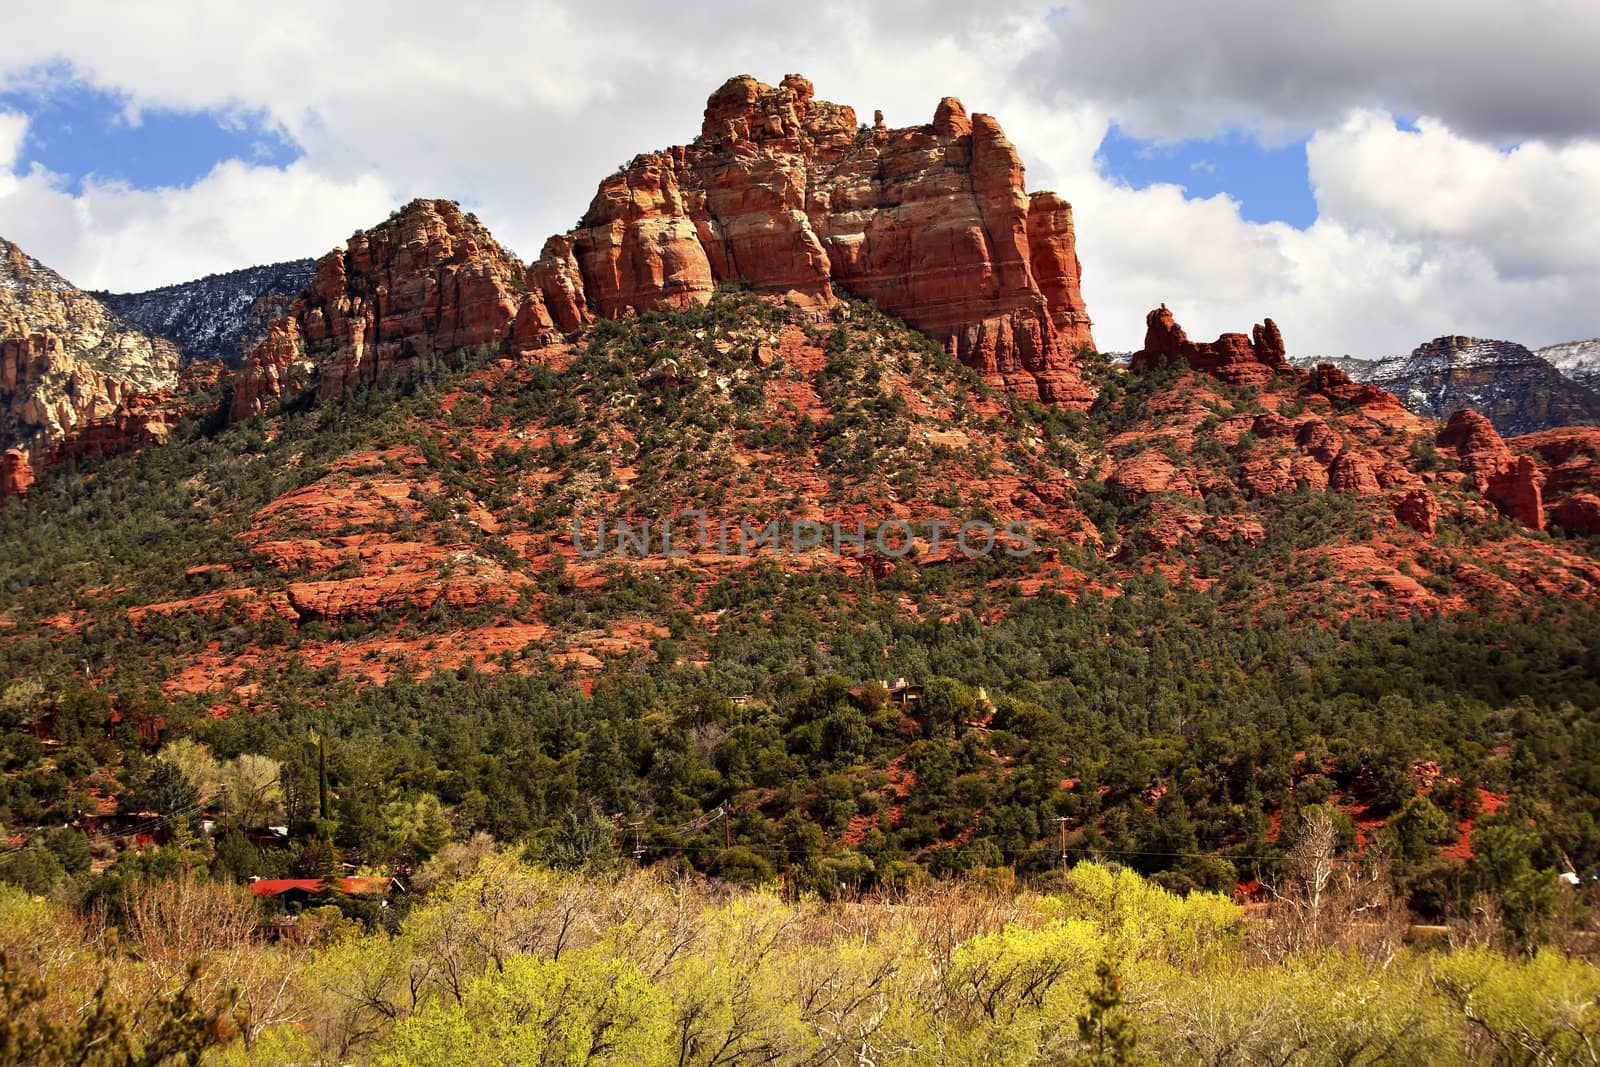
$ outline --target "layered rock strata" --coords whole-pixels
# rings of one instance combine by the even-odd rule
[[[992,383],[1032,399],[1084,408],[1094,395],[1079,373],[1077,353],[1094,343],[1082,297],[1071,205],[1051,192],[1027,193],[1021,159],[992,116],[968,113],[954,97],[941,100],[931,124],[901,129],[859,126],[853,109],[815,99],[810,81],[792,74],[774,88],[745,75],[728,80],[707,102],[700,136],[691,144],[639,156],[603,182],[577,229],[549,239],[537,261],[524,269],[472,218],[448,201],[418,201],[320,261],[310,288],[253,354],[234,396],[234,419],[261,411],[278,397],[314,385],[322,395],[398,372],[411,362],[482,344],[517,350],[536,348],[593,320],[704,303],[719,284],[737,283],[826,315],[844,293],[872,300],[937,340]]]
[[[34,467],[90,427],[113,423],[139,405],[139,398],[177,386],[179,356],[172,343],[137,330],[100,303],[27,255],[15,245],[0,238],[0,447],[18,449]]]

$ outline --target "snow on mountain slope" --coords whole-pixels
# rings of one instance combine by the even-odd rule
[[[1536,354],[1548,362],[1566,377],[1589,388],[1600,390],[1600,337],[1588,340],[1567,342],[1539,349]]]
[[[251,348],[265,335],[267,324],[287,311],[289,304],[310,283],[315,261],[307,259],[247,268],[139,293],[125,294],[99,293],[93,294],[119,314],[148,331],[169,338],[179,346],[185,363],[217,357],[233,368],[241,364]]]
[[[1295,361],[1304,367],[1331,361],[1355,381],[1373,383],[1393,393],[1415,413],[1443,419],[1458,409],[1470,407],[1487,416],[1502,435],[1518,435],[1561,426],[1600,423],[1600,391],[1566,374],[1548,360],[1514,342],[1447,335],[1420,345],[1408,355],[1375,360],[1303,358]],[[1600,342],[1583,342],[1558,347],[1571,366],[1600,365]]]

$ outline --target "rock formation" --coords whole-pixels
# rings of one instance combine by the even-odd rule
[[[1514,455],[1486,417],[1469,408],[1456,411],[1436,439],[1437,446],[1454,454],[1461,468],[1473,481],[1479,492],[1495,504],[1502,513],[1535,530],[1545,529],[1542,495],[1543,476],[1535,462],[1527,455]]]
[[[1354,382],[1338,365],[1325,362],[1317,365],[1311,376],[1312,387],[1318,392],[1332,400],[1377,415],[1404,416],[1408,409],[1389,391],[1374,385]]]
[[[1427,537],[1431,537],[1436,533],[1440,507],[1434,495],[1426,489],[1418,487],[1406,490],[1392,501],[1393,512],[1397,520]]]
[[[0,458],[0,500],[24,495],[34,482],[34,474],[28,456],[19,449],[7,449]]]
[[[854,110],[814,98],[811,82],[791,74],[776,89],[747,76],[730,79],[708,101],[700,137],[693,144],[639,157],[603,184],[578,229],[548,249],[536,271],[546,277],[570,254],[587,303],[601,316],[683,305],[706,297],[718,282],[738,281],[806,307],[829,308],[838,289],[872,300],[945,344],[998,385],[1047,400],[1080,405],[1093,398],[1076,372],[1075,351],[1093,343],[1081,295],[1071,206],[1050,192],[1027,195],[1020,158],[992,116],[968,114],[955,98],[941,100],[931,125],[896,130],[858,127]]]
[[[576,230],[549,239],[539,259],[523,271],[477,223],[447,201],[420,201],[320,261],[309,292],[256,350],[235,394],[234,419],[260,411],[274,398],[315,384],[322,394],[386,376],[416,358],[442,355],[466,345],[535,348],[594,319],[704,303],[718,284],[733,281],[824,315],[844,292],[872,300],[942,343],[993,384],[1047,402],[1086,407],[1094,395],[1079,374],[1076,354],[1093,343],[1081,295],[1071,205],[1052,193],[1027,194],[1021,160],[993,117],[969,114],[953,97],[940,102],[930,125],[898,129],[859,127],[853,109],[815,99],[810,81],[791,74],[776,88],[744,75],[727,81],[708,99],[700,136],[691,144],[640,156],[604,181]]]
[[[1600,535],[1600,496],[1586,492],[1573,494],[1553,505],[1548,512],[1552,525],[1558,526],[1572,534],[1583,536]]]
[[[553,331],[537,291],[528,292],[524,267],[496,243],[480,222],[449,200],[418,200],[406,206],[381,225],[351,238],[347,246],[321,258],[308,291],[292,304],[288,315],[274,323],[237,379],[230,415],[235,421],[265,409],[275,399],[314,386],[323,398],[359,384],[387,379],[414,368],[421,361],[438,360],[477,346],[499,347],[515,339],[533,342]]]
[[[0,447],[20,449],[35,469],[53,453],[74,448],[72,441],[91,427],[112,427],[149,397],[177,386],[178,352],[170,342],[143,333],[7,241],[0,239]]]
[[[1191,342],[1164,304],[1147,315],[1147,331],[1143,349],[1133,355],[1132,366],[1136,370],[1178,362],[1234,384],[1262,384],[1276,374],[1294,370],[1287,361],[1281,334],[1271,318],[1255,326],[1251,336],[1237,333],[1223,333],[1214,343]]]
[[[1549,523],[1573,534],[1584,536],[1600,533],[1600,428],[1584,427],[1566,427],[1518,437],[1507,442],[1507,447],[1532,459],[1538,466],[1543,477],[1542,491]]]

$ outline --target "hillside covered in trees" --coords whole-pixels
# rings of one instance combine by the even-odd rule
[[[434,1062],[446,1051],[552,1061],[813,1062],[871,1053],[885,1063],[1148,1054],[1163,1062],[1371,1062],[1570,1053],[1594,1035],[1570,998],[1591,996],[1593,935],[1589,873],[1600,866],[1600,618],[1594,541],[1494,500],[1483,441],[1391,410],[1392,400],[1294,370],[1237,381],[1176,361],[1120,369],[1085,355],[1099,399],[1079,413],[991,389],[939,347],[864,302],[826,320],[728,288],[703,307],[598,323],[532,361],[472,348],[321,399],[310,389],[242,422],[194,418],[157,448],[63,464],[2,510],[0,881],[11,884],[7,974],[17,1049],[96,1041],[262,1062]],[[691,506],[734,522],[735,549],[589,551],[601,517],[642,525]],[[1025,522],[1035,551],[970,553],[926,536],[877,543],[877,526]],[[784,552],[737,540],[777,516],[862,524],[862,544]],[[184,941],[194,907],[218,938]],[[782,982],[835,964],[808,994]],[[1314,1004],[1331,982],[1362,1006]],[[1406,931],[1457,951],[1400,947]]]

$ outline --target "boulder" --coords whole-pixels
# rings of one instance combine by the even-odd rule
[[[1545,526],[1542,492],[1544,477],[1537,464],[1528,455],[1514,456],[1488,419],[1471,409],[1462,409],[1455,412],[1436,438],[1436,445],[1441,450],[1453,454],[1462,470],[1471,478],[1478,492],[1491,501],[1501,513],[1535,530],[1543,530]]]

